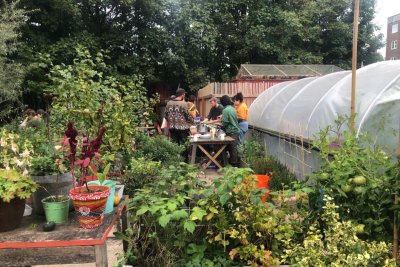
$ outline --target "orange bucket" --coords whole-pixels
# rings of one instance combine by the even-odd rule
[[[261,189],[262,188],[269,189],[269,185],[268,184],[270,177],[269,175],[256,175],[258,181],[257,182],[257,187]],[[262,197],[261,201],[264,202],[266,202],[266,200],[269,194],[267,193]]]

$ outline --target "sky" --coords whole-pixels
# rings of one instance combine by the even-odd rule
[[[374,21],[376,25],[380,26],[381,28],[380,32],[384,34],[384,40],[386,43],[387,27],[387,18],[389,17],[400,13],[400,0],[377,0],[376,12]],[[381,49],[379,51],[385,58],[385,47]]]

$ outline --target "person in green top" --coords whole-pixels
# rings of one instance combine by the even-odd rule
[[[237,145],[239,138],[240,128],[237,119],[236,110],[233,106],[233,104],[229,96],[223,95],[220,100],[221,103],[224,107],[222,114],[222,127],[225,132],[227,136],[229,136],[235,140],[235,142],[231,144],[227,147],[230,156],[229,163],[233,166],[238,166],[238,158]]]

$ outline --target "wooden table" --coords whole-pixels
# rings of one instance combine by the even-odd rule
[[[118,219],[122,217],[122,231],[127,230],[127,215],[126,202],[129,198],[125,196],[125,201],[123,201],[110,213],[105,215],[103,225],[96,229],[88,230],[80,228],[78,220],[74,212],[70,212],[68,222],[60,225],[56,225],[56,229],[50,232],[42,232],[42,224],[45,223],[45,218],[34,215],[24,217],[21,226],[14,230],[8,232],[0,233],[0,266],[21,266],[81,263],[96,262],[96,267],[108,267],[107,254],[107,245],[106,240],[109,233]],[[124,250],[127,248],[127,243],[123,242]]]
[[[200,138],[199,137],[197,141],[194,141],[192,137],[190,139],[190,143],[192,146],[191,164],[195,164],[196,155],[197,151],[197,147],[207,156],[208,160],[208,161],[204,167],[205,169],[213,162],[215,163],[218,168],[222,168],[222,165],[217,161],[217,157],[222,153],[223,153],[227,146],[228,145],[234,143],[235,141],[234,139],[228,136],[225,136],[224,140],[222,140],[218,138],[210,139],[212,138],[204,139]],[[209,154],[212,152],[207,151],[205,145],[220,145],[220,147],[218,151],[213,155]]]

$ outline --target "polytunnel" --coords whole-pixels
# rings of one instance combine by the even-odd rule
[[[298,149],[287,142],[282,142],[282,137],[289,136],[306,143],[315,139],[320,130],[330,125],[335,125],[335,120],[340,116],[350,116],[351,96],[351,84],[352,76],[350,71],[340,71],[320,77],[305,78],[300,80],[280,83],[268,89],[258,96],[249,109],[249,125],[264,134],[264,142],[268,144],[267,152],[276,156],[287,165],[293,165],[295,172],[304,174],[316,167],[315,158],[311,156],[314,152],[308,151],[296,156]],[[397,146],[400,127],[400,60],[395,61],[386,61],[372,64],[357,70],[356,81],[356,95],[355,99],[356,107],[355,129],[357,134],[365,130],[376,136],[377,141],[386,146],[393,149]],[[288,159],[299,161],[304,166],[296,166]]]

